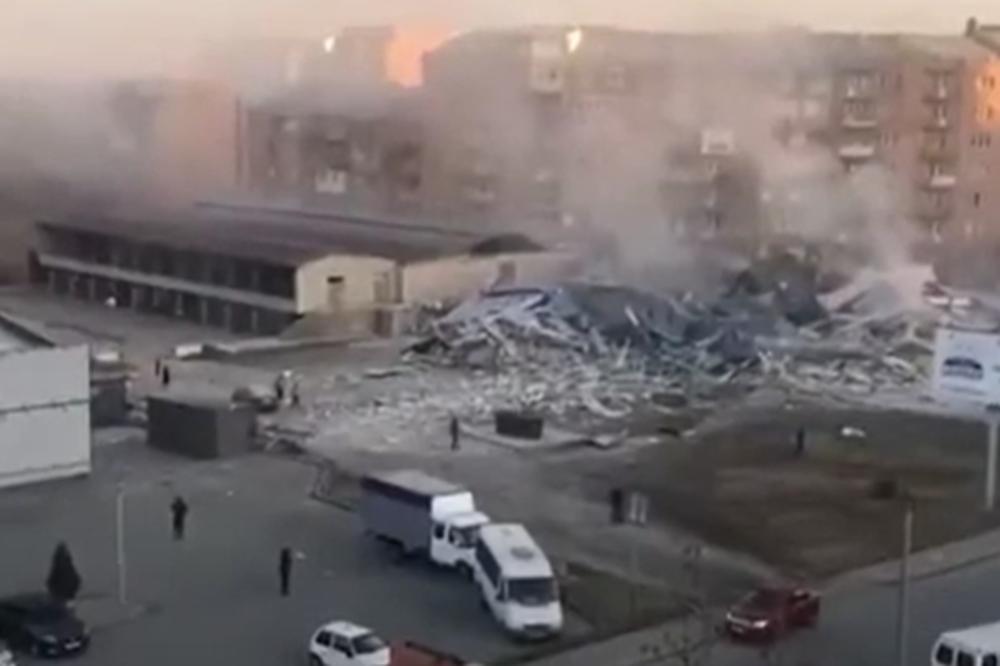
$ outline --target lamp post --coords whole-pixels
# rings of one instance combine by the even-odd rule
[[[897,632],[897,652],[898,666],[908,666],[909,620],[909,558],[912,547],[913,517],[913,501],[907,496],[905,500],[903,519],[902,550],[900,562],[898,597]]]
[[[124,606],[127,602],[127,569],[125,535],[125,508],[126,491],[123,483],[118,483],[115,502],[115,531],[117,574],[117,594],[119,603]]]
[[[1000,430],[1000,405],[990,403],[986,408],[988,434],[985,491],[985,507],[987,511],[992,511],[995,507],[998,446],[998,430]]]

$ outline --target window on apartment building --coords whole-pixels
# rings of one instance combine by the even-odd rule
[[[971,144],[973,147],[986,148],[990,147],[992,143],[992,135],[989,133],[976,133],[971,140]]]
[[[977,208],[981,206],[982,197],[980,192],[974,192],[972,198],[973,206]]]

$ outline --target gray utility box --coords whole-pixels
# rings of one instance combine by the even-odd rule
[[[228,400],[159,395],[148,399],[148,443],[155,448],[199,459],[213,459],[233,456],[248,452],[252,447],[257,416],[249,405],[232,405]]]
[[[541,415],[527,411],[497,410],[494,414],[496,434],[520,439],[541,440],[544,429],[544,420]]]

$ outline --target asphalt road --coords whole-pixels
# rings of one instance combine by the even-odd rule
[[[896,635],[898,587],[894,584],[856,582],[825,594],[821,619],[817,628],[799,632],[779,642],[768,654],[759,648],[739,645],[727,640],[715,642],[704,660],[686,660],[659,656],[670,653],[683,643],[683,628],[678,622],[531,662],[531,666],[575,666],[579,664],[600,664],[604,666],[669,666],[688,663],[709,666],[897,666]],[[910,617],[909,666],[929,666],[932,644],[943,631],[1000,620],[1000,557],[981,563],[913,581],[910,590]],[[694,640],[698,634],[696,629],[688,636]]]
[[[91,479],[43,485],[0,493],[0,568],[0,595],[42,588],[52,550],[58,539],[68,541],[84,582],[79,611],[95,628],[91,652],[73,662],[82,666],[186,666],[303,664],[306,641],[313,628],[332,619],[349,619],[372,627],[388,639],[412,639],[484,662],[525,649],[509,641],[479,608],[476,590],[460,577],[415,562],[399,563],[378,544],[365,539],[354,515],[306,498],[312,476],[310,467],[273,457],[251,456],[230,462],[194,463],[149,453],[142,444],[119,444],[113,456],[103,453],[101,467]],[[115,498],[118,479],[125,481],[127,607],[116,603]],[[191,507],[187,539],[179,543],[171,540],[168,506],[175,490],[182,493]],[[278,551],[285,544],[302,553],[294,568],[292,598],[281,598],[278,593]]]
[[[716,666],[770,664],[775,663],[808,666],[829,666],[848,664],[855,666],[884,666],[897,664],[896,639],[898,588],[895,584],[873,584],[861,587],[831,593],[824,601],[823,615],[818,629],[804,631],[781,644],[769,662],[752,649],[736,648],[728,645],[718,649],[712,662]],[[932,645],[942,631],[1000,620],[1000,560],[992,560],[947,573],[914,581],[910,589],[910,636],[908,665],[913,666],[929,665]]]

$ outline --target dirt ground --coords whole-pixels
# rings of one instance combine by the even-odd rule
[[[823,577],[898,555],[901,541],[902,494],[907,493],[915,504],[914,546],[918,550],[960,538],[1000,523],[1000,517],[982,511],[986,430],[984,424],[910,413],[839,410],[803,409],[794,411],[778,410],[757,414],[755,418],[693,439],[669,438],[664,443],[642,449],[621,464],[580,471],[591,480],[594,493],[616,481],[648,493],[654,519],[689,530],[714,544],[753,555],[792,576]],[[896,499],[876,499],[873,485],[879,480],[891,480],[900,489]],[[804,454],[796,454],[796,430],[805,428]],[[844,426],[864,431],[845,436]]]

